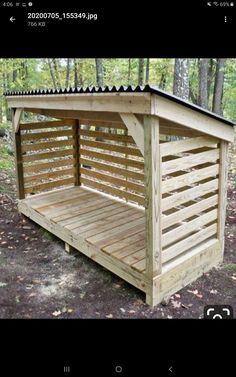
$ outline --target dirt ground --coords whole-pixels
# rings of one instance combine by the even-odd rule
[[[202,318],[204,306],[210,304],[226,304],[231,305],[236,313],[236,173],[235,166],[231,164],[229,179],[227,217],[225,231],[225,256],[223,265],[205,274],[195,282],[186,287],[170,298],[169,302],[161,304],[152,309],[145,304],[145,298],[144,294],[80,253],[69,255],[65,252],[63,242],[53,236],[22,215],[18,213],[16,205],[15,186],[14,176],[5,172],[0,172],[0,318]]]

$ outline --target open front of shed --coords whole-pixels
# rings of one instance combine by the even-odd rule
[[[229,143],[233,141],[233,124],[223,118],[149,86],[141,87],[115,87],[19,92],[6,93],[7,101],[13,112],[17,181],[19,201],[18,205],[19,211],[64,241],[68,250],[75,248],[131,284],[145,292],[147,303],[153,306],[182,288],[222,261],[224,248],[224,230],[226,206],[227,174],[227,153]],[[45,115],[53,119],[32,123],[21,122],[23,112]]]

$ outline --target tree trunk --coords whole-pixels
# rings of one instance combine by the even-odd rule
[[[52,63],[50,59],[47,59],[47,61],[50,73],[52,80],[53,85],[55,89],[57,88],[56,79],[55,77],[53,68]]]
[[[185,100],[188,100],[189,96],[189,74],[188,59],[178,58],[175,59],[174,74],[173,94]]]
[[[96,78],[97,86],[102,86],[104,85],[103,81],[104,75],[103,64],[103,60],[101,58],[97,58],[95,59],[96,65]]]
[[[138,74],[138,85],[143,85],[144,79],[144,58],[139,58]]]
[[[61,88],[61,82],[59,74],[57,62],[55,58],[53,58],[52,61],[54,69],[55,75],[56,80],[57,84],[58,87]]]
[[[77,65],[77,61],[74,57],[73,61],[74,65],[74,87],[78,87],[78,74]]]
[[[224,71],[226,59],[224,58],[221,58],[217,59],[216,67],[216,71],[214,89],[213,102],[212,111],[220,115],[222,115],[223,111],[222,110],[223,87],[224,83]]]
[[[215,68],[216,68],[215,64],[214,59],[210,59],[209,63],[208,76],[207,87],[208,85],[208,102],[209,104],[209,100],[211,89],[211,88],[215,75]]]
[[[199,97],[198,102],[199,106],[204,107],[202,108],[208,109],[208,77],[209,63],[209,59],[207,58],[203,58],[205,59],[200,59],[199,68]]]
[[[127,82],[128,80],[128,85],[130,85],[131,77],[131,60],[129,57],[128,62],[128,75]]]
[[[66,75],[65,86],[66,88],[69,87],[70,71],[70,65],[71,59],[69,58],[67,58],[67,62]]]
[[[151,59],[147,58],[146,63],[146,74],[145,81],[147,85],[149,83],[149,79],[150,65],[150,60]]]

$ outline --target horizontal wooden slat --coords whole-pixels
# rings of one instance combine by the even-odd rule
[[[108,231],[112,231],[116,229],[125,224],[127,224],[127,217],[129,220],[129,222],[131,222],[142,217],[142,213],[131,207],[129,208],[124,209],[123,213],[115,214],[111,220],[106,219],[103,221],[98,222],[94,222],[86,226],[76,228],[81,236],[86,239],[90,237],[97,236],[103,232]]]
[[[73,155],[74,152],[73,149],[67,149],[63,150],[51,152],[36,154],[29,155],[27,156],[23,156],[23,163],[27,162],[32,161],[42,160],[49,159],[57,157],[62,157],[70,155]]]
[[[82,136],[86,136],[96,138],[108,140],[112,140],[122,142],[126,142],[134,144],[134,141],[132,137],[127,135],[112,134],[107,132],[91,131],[81,129],[80,131],[80,135]]]
[[[176,190],[187,185],[198,182],[205,179],[209,177],[213,177],[219,174],[219,164],[217,164],[201,169],[196,169],[192,171],[189,173],[183,174],[179,176],[165,180],[162,183],[162,192],[163,194],[167,192]]]
[[[72,129],[69,130],[53,131],[33,133],[22,134],[21,139],[22,137],[22,141],[33,140],[45,139],[52,138],[67,136],[71,136],[73,133]]]
[[[39,174],[31,176],[28,176],[24,177],[24,181],[27,185],[27,183],[43,179],[55,178],[56,177],[67,175],[73,175],[73,168],[69,168],[71,169],[64,169],[56,171]]]
[[[98,221],[111,214],[115,214],[124,211],[124,206],[126,205],[119,202],[113,202],[109,201],[105,203],[101,203],[99,207],[99,205],[95,207],[93,203],[91,207],[87,207],[87,211],[83,214],[80,214],[79,217],[75,217],[74,219],[70,218],[69,219],[60,221],[60,224],[71,230],[75,229],[77,226],[82,226],[91,223],[91,221]],[[79,225],[78,224],[79,221]]]
[[[34,144],[35,143],[26,144],[22,144],[22,150],[23,154],[25,152],[39,150],[43,150],[49,148],[53,148],[62,147],[70,145],[73,145],[74,140],[72,138],[68,140],[51,141],[51,142],[40,143]]]
[[[74,125],[75,121],[75,120],[66,119],[66,120],[47,121],[39,122],[21,123],[20,125],[20,129],[23,130],[40,129],[49,128],[60,127],[65,126]]]
[[[78,118],[80,119],[80,123],[81,125],[94,126],[102,127],[107,128],[126,130],[127,129],[125,125],[123,123],[108,121],[102,121],[90,119],[86,118],[86,119],[82,117],[83,118]]]
[[[192,248],[198,244],[199,244],[205,240],[215,235],[217,231],[217,224],[213,224],[200,231],[179,242],[168,248],[163,250],[162,257],[162,263],[165,263],[171,259],[172,259],[181,254],[187,250]]]
[[[127,199],[135,202],[141,205],[145,205],[144,204],[145,199],[142,197],[141,196],[129,193],[126,192],[118,189],[116,189],[107,185],[104,185],[100,183],[81,177],[81,183],[82,183],[87,186],[90,187],[97,189],[112,195],[115,195],[123,199]]]
[[[83,159],[85,158],[80,158],[80,163],[85,165],[93,167],[97,169],[105,171],[114,173],[118,175],[125,176],[128,178],[131,178],[137,180],[144,181],[144,174],[137,172],[132,171],[124,169],[110,165],[102,163],[93,160]]]
[[[218,139],[208,136],[203,136],[194,138],[175,141],[164,143],[160,146],[160,152],[162,157],[171,154],[177,153],[184,152],[207,146],[209,146],[213,145],[218,142]]]
[[[103,251],[109,254],[112,254],[124,249],[126,247],[128,247],[134,243],[144,240],[145,242],[145,232],[141,232],[130,236],[128,236],[125,238],[123,238],[117,242],[114,243],[108,246],[103,247]]]
[[[213,209],[213,210],[202,215],[193,220],[186,223],[166,233],[162,236],[162,246],[163,248],[171,244],[184,237],[207,224],[217,219],[217,209]]]
[[[117,157],[110,154],[106,154],[102,153],[94,152],[81,148],[80,151],[81,156],[86,156],[94,158],[101,160],[107,161],[118,164],[123,165],[134,167],[141,169],[144,169],[144,163],[140,161],[135,160],[126,158]]]
[[[172,195],[169,197],[162,199],[162,211],[165,211],[173,207],[175,207],[198,197],[203,196],[208,193],[218,189],[219,184],[219,180],[218,179],[214,179],[214,180],[199,185],[185,191]]]
[[[80,145],[95,148],[106,150],[113,151],[124,154],[138,156],[138,157],[142,157],[142,155],[140,151],[136,148],[127,147],[113,144],[109,144],[95,141],[91,141],[80,138]]]
[[[170,174],[170,173],[181,170],[196,166],[207,162],[215,162],[218,158],[219,160],[219,149],[214,149],[216,150],[212,150],[205,152],[200,153],[196,155],[191,155],[165,162],[162,165],[162,175]]]
[[[67,159],[63,159],[51,162],[45,163],[37,164],[26,166],[24,166],[24,173],[34,173],[45,170],[45,169],[50,170],[54,168],[73,165],[73,159],[71,158],[65,158]]]
[[[113,228],[110,229],[88,238],[87,241],[100,247],[104,245],[104,246],[112,241],[113,236],[117,236],[120,235],[119,238],[123,233],[129,234],[129,229],[136,228],[137,230],[138,226],[143,226],[145,222],[145,220],[144,216],[140,213],[140,217],[139,218],[132,221],[127,222],[124,224],[120,226]]]
[[[30,193],[52,188],[57,187],[74,183],[74,177],[70,178],[69,178],[61,180],[53,181],[47,183],[31,186],[33,187],[29,187],[25,188],[25,192],[28,193]]]
[[[189,129],[185,128],[178,127],[180,128],[169,126],[162,126],[161,124],[163,123],[160,123],[160,133],[162,135],[178,136],[183,137],[197,137],[202,135],[202,133]]]
[[[112,253],[112,256],[116,257],[116,258],[121,260],[122,258],[125,263],[124,257],[125,258],[132,255],[136,252],[140,250],[145,248],[145,240],[144,236],[141,240],[140,238],[139,240],[116,251],[117,252]],[[141,259],[144,257],[145,257],[145,252],[144,252]],[[134,261],[137,262],[137,261],[138,260]],[[132,237],[134,237],[133,235]]]
[[[102,174],[90,169],[81,168],[80,171],[80,173],[86,175],[90,177],[96,178],[103,181],[108,182],[115,185],[123,187],[125,187],[128,189],[140,192],[140,193],[144,193],[144,186],[133,183],[126,180],[117,178],[113,176]]]
[[[210,197],[194,204],[185,208],[175,212],[172,214],[168,216],[164,216],[162,219],[162,229],[165,229],[179,222],[199,213],[209,208],[218,204],[218,195],[214,195]]]

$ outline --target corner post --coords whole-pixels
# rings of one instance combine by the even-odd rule
[[[148,282],[146,297],[146,302],[153,307],[158,301],[158,294],[157,289],[155,286],[154,278],[162,272],[162,261],[161,236],[162,232],[161,225],[161,203],[162,199],[161,190],[161,163],[159,137],[159,120],[156,116],[146,115],[144,117],[144,159],[145,185],[146,189],[145,202],[146,232],[146,272],[149,284]]]
[[[73,155],[73,162],[74,170],[75,186],[79,186],[81,185],[80,178],[80,137],[80,124],[79,120],[75,120],[75,124],[73,126],[73,150],[74,148]]]
[[[219,192],[218,215],[218,223],[217,238],[219,239],[222,256],[223,259],[224,249],[224,240],[225,220],[226,216],[227,196],[227,190],[228,168],[228,142],[221,140],[220,143],[220,149],[219,182]]]
[[[12,109],[12,115],[13,131],[12,129],[14,143],[15,157],[16,182],[17,188],[18,199],[25,199],[24,181],[23,164],[22,155],[21,140],[20,121],[20,117],[16,117],[18,118],[18,124],[15,123],[16,116],[17,112],[18,109]]]

